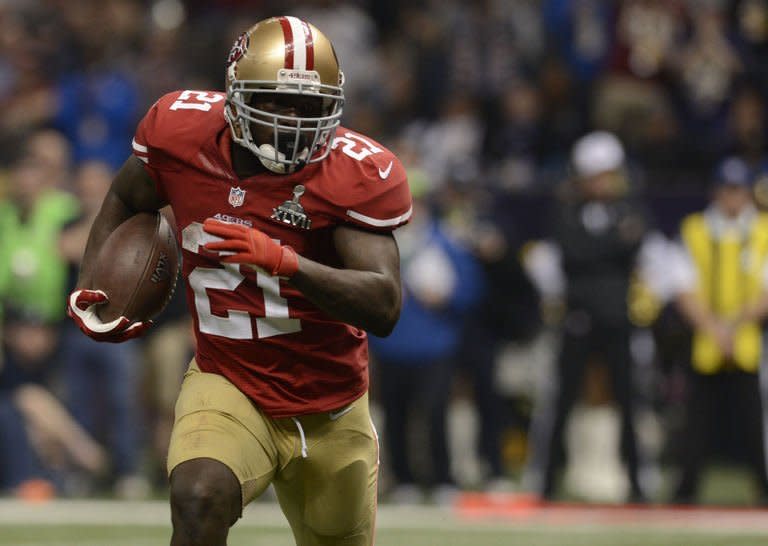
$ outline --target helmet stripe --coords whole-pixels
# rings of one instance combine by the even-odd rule
[[[287,16],[286,18],[290,26],[293,43],[293,64],[292,68],[299,70],[304,70],[308,69],[307,64],[307,37],[306,30],[309,30],[305,22],[295,17]],[[305,31],[305,26],[307,27]]]
[[[284,34],[285,50],[285,55],[284,68],[293,69],[294,67],[294,51],[295,47],[292,26],[288,20],[288,17],[280,17],[279,20]]]
[[[311,30],[309,26],[305,21],[301,21],[303,30],[304,32],[306,48],[306,70],[314,70],[314,45],[313,38]]]

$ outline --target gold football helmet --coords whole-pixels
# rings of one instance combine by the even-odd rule
[[[230,126],[234,140],[254,153],[269,170],[279,173],[294,172],[300,165],[321,161],[330,153],[332,140],[341,118],[344,100],[342,87],[344,79],[332,44],[315,26],[295,17],[285,16],[266,19],[256,24],[238,38],[232,48],[227,61],[226,84],[227,98],[225,116]],[[295,103],[305,106],[284,108]],[[284,107],[274,107],[275,103]]]

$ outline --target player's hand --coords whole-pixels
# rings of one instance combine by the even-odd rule
[[[239,224],[228,223],[209,218],[204,221],[203,229],[208,233],[222,238],[222,241],[209,242],[203,246],[206,250],[218,253],[222,252],[235,253],[222,256],[220,260],[226,263],[238,263],[251,265],[264,269],[272,275],[291,278],[298,270],[298,260],[296,252],[290,247],[281,245],[259,230]]]
[[[151,320],[131,323],[127,317],[122,316],[108,323],[102,322],[95,313],[96,305],[105,303],[109,300],[102,290],[80,290],[72,292],[68,298],[67,313],[75,322],[84,334],[97,341],[119,343],[140,336],[153,324]]]

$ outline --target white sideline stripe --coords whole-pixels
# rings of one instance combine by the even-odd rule
[[[134,138],[132,141],[132,146],[135,151],[143,153],[148,153],[148,148],[149,147],[138,144]]]
[[[377,529],[434,531],[442,534],[452,531],[470,530],[480,532],[519,531],[524,530],[533,531],[556,528],[568,533],[587,533],[608,529],[614,530],[628,529],[662,533],[676,531],[687,534],[709,534],[717,532],[739,535],[768,533],[768,521],[764,511],[753,510],[693,508],[673,509],[622,508],[618,509],[593,507],[565,508],[554,507],[527,509],[523,513],[513,516],[465,518],[449,507],[410,505],[378,505]],[[170,513],[167,501],[146,501],[138,502],[103,500],[59,500],[38,504],[2,499],[0,503],[0,537],[3,525],[45,525],[154,526],[170,528]],[[237,526],[289,530],[288,525],[277,503],[257,502],[248,506]]]
[[[370,225],[377,227],[385,227],[398,225],[411,217],[412,213],[412,206],[407,212],[397,217],[386,219],[379,219],[367,216],[352,210],[347,210],[346,214],[352,218]]]
[[[136,155],[135,157],[136,157],[146,164],[148,164],[148,158]]]

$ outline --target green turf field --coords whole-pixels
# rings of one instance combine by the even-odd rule
[[[572,530],[518,529],[506,531],[473,530],[469,528],[463,531],[432,529],[405,530],[389,529],[378,531],[376,546],[621,546],[764,546],[768,541],[768,536],[732,534],[710,534],[677,532],[609,530]],[[152,546],[168,544],[169,529],[164,527],[146,526],[83,526],[49,525],[32,528],[21,526],[0,526],[0,546]],[[295,546],[287,530],[275,528],[259,529],[249,527],[236,528],[231,532],[229,546]]]
[[[381,506],[378,515],[376,546],[759,546],[768,545],[768,511],[716,509],[684,510],[556,506],[528,508],[501,513],[480,513],[454,508]],[[0,546],[163,546],[169,543],[168,507],[166,502],[123,503],[114,501],[60,501],[39,505],[31,505],[0,499]],[[242,520],[231,531],[229,546],[295,546],[290,533],[276,505],[265,503],[249,506]]]

